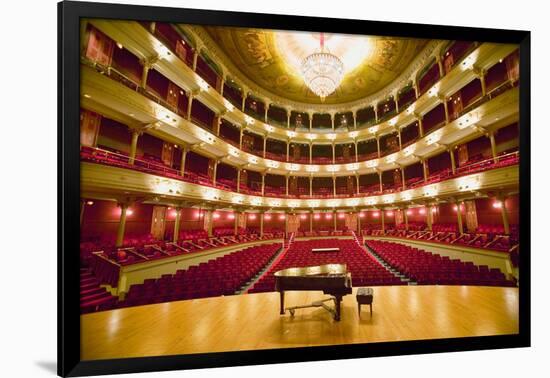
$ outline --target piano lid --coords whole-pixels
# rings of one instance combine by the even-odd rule
[[[282,270],[278,271],[273,274],[277,277],[303,277],[326,276],[333,276],[345,275],[347,272],[347,268],[346,264],[326,264],[326,265],[303,267],[297,267],[289,268]]]

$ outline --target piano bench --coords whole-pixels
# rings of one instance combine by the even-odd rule
[[[370,306],[370,314],[372,318],[372,311],[373,293],[373,289],[371,288],[361,287],[357,289],[356,297],[358,305],[358,312],[360,317],[361,307],[361,305],[365,304]]]

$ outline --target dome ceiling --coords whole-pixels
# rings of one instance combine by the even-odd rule
[[[245,76],[267,92],[290,100],[308,104],[322,104],[320,98],[310,91],[302,79],[299,66],[303,58],[319,49],[320,33],[276,31],[270,30],[211,26],[204,28],[219,48]],[[352,102],[376,93],[388,85],[402,73],[427,44],[428,40],[386,37],[346,35],[324,33],[325,46],[331,53],[338,56],[344,64],[344,78],[336,91],[325,99],[324,104],[338,104]]]

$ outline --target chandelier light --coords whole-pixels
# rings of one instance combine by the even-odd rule
[[[320,97],[322,101],[336,90],[342,81],[344,70],[344,66],[340,58],[333,54],[324,47],[324,34],[320,33],[320,50],[305,57],[301,64],[301,71],[304,81],[311,91]]]

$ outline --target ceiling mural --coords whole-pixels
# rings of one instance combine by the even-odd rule
[[[210,37],[215,41],[219,48],[246,77],[267,91],[284,98],[304,103],[321,104],[321,99],[308,89],[301,75],[300,64],[305,57],[320,50],[321,33],[277,31],[258,29],[210,26],[205,28]],[[326,49],[340,58],[344,65],[344,77],[338,88],[324,100],[324,104],[336,104],[352,102],[366,97],[379,91],[388,85],[402,73],[427,44],[428,40],[386,37],[347,35],[323,33],[323,42]]]

